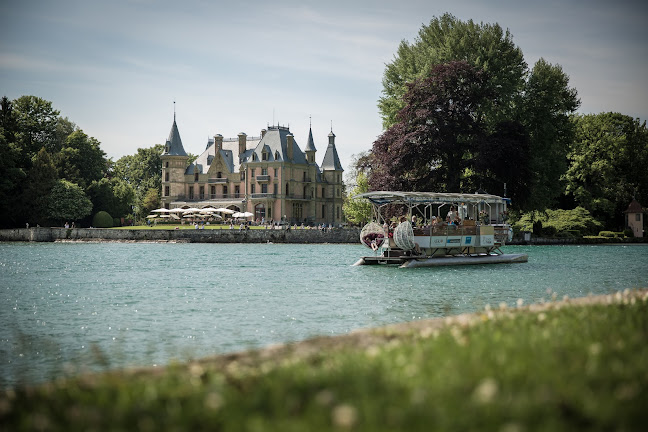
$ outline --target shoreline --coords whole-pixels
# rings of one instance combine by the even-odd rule
[[[337,228],[327,231],[321,231],[317,229],[255,229],[239,231],[238,229],[208,229],[204,230],[186,229],[174,229],[80,228],[36,227],[38,228],[27,228],[0,229],[0,242],[81,242],[100,243],[104,242],[147,243],[248,243],[325,244],[359,244],[360,228]],[[530,240],[514,239],[506,244],[515,246],[538,245],[621,245],[648,244],[648,238],[630,238],[626,239],[598,237],[594,238],[565,239],[551,238],[534,238]]]

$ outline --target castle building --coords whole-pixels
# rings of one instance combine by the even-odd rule
[[[311,128],[306,146],[303,152],[288,127],[274,126],[262,129],[260,136],[248,136],[242,132],[235,138],[224,138],[219,134],[208,140],[205,151],[192,163],[188,164],[189,157],[184,149],[174,115],[174,121],[162,155],[162,203],[165,208],[192,207],[202,208],[209,207],[219,208],[223,207],[242,212],[251,212],[255,220],[269,220],[311,224],[338,224],[342,222],[342,203],[343,171],[335,145],[335,134],[331,131],[328,136],[328,143],[321,165],[316,164],[316,151]]]

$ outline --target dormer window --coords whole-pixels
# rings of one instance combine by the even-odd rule
[[[222,178],[222,172],[217,172],[217,178]]]
[[[200,173],[196,172],[194,174],[194,181],[196,181],[196,183],[199,179],[199,174]]]
[[[267,161],[268,159],[268,153],[264,150],[262,153],[262,159],[263,161]]]
[[[275,160],[279,160],[279,153],[277,150],[275,153]]]
[[[252,161],[257,161],[257,157],[256,153],[253,153],[252,156]]]

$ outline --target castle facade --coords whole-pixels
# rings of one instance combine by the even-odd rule
[[[235,138],[224,139],[219,133],[208,140],[204,151],[193,163],[188,164],[189,157],[183,146],[174,115],[174,121],[162,155],[162,206],[169,209],[187,207],[203,208],[207,207],[228,208],[236,211],[252,213],[255,220],[282,221],[293,223],[319,224],[323,223],[336,225],[342,222],[343,171],[335,145],[335,136],[332,131],[328,135],[328,143],[321,165],[316,164],[316,151],[311,128],[306,146],[303,152],[288,127],[274,126],[261,130],[260,136],[248,136],[242,132]]]

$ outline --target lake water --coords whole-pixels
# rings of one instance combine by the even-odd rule
[[[506,246],[505,253],[529,253],[529,263],[517,264],[408,269],[382,266],[351,267],[358,258],[371,252],[359,245],[210,244],[80,243],[0,243],[0,387],[37,382],[80,371],[130,366],[164,365],[172,361],[265,346],[274,343],[296,341],[319,335],[337,335],[361,328],[476,311],[488,304],[497,305],[504,301],[513,307],[520,298],[527,304],[553,295],[574,297],[648,286],[648,246]]]

